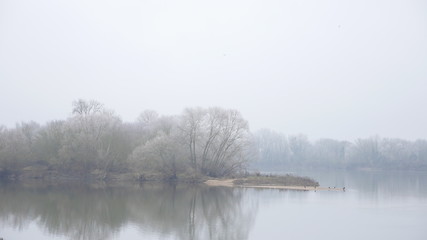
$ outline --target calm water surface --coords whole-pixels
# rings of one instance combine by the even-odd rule
[[[13,239],[232,239],[240,240],[253,239],[427,239],[427,172],[315,172],[294,172],[298,174],[313,177],[319,181],[321,186],[346,187],[347,192],[324,191],[310,192],[214,187],[187,185],[150,184],[118,186],[82,185],[0,184],[0,236],[6,240]]]

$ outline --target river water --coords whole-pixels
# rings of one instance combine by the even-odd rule
[[[126,184],[111,186],[96,184],[43,184],[39,183],[23,184],[1,183],[0,188],[0,238],[9,239],[180,239],[234,239],[238,240],[251,239],[394,239],[427,239],[427,172],[422,172],[296,171],[295,174],[312,177],[319,181],[321,186],[341,188],[346,186],[346,191],[321,191],[313,192],[266,189],[249,189],[177,184]]]

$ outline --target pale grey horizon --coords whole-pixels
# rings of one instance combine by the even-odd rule
[[[304,133],[312,139],[329,138],[351,140],[375,135],[412,140],[427,137],[427,25],[427,2],[419,0],[297,1],[260,0],[212,1],[189,0],[175,1],[126,0],[114,1],[1,0],[0,5],[0,125],[12,127],[18,122],[33,120],[42,124],[50,120],[67,118],[70,114],[72,101],[80,98],[97,100],[114,110],[126,121],[134,121],[144,109],[153,109],[162,114],[179,114],[184,108],[198,106],[204,107],[215,106],[238,109],[248,121],[252,130],[267,128],[287,134]]]

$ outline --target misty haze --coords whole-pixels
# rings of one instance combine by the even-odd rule
[[[419,0],[339,1],[243,0],[229,1],[163,0],[23,1],[1,0],[0,9],[0,240],[21,239],[314,239],[427,239],[427,201],[427,34],[427,2]]]

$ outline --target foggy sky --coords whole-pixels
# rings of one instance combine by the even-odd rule
[[[179,114],[185,107],[202,106],[215,106],[238,109],[249,122],[251,129],[269,128],[289,134],[303,133],[314,139],[325,137],[349,140],[378,134],[383,137],[396,137],[408,139],[427,138],[427,0],[361,0],[345,1],[293,0],[217,0],[213,1],[195,0],[120,0],[115,1],[59,0],[0,0],[0,125],[13,127],[16,122],[34,120],[41,123],[56,119],[64,119],[70,115],[72,101],[79,98],[96,99],[115,111],[126,121],[134,121],[142,110],[153,109],[162,114]]]

